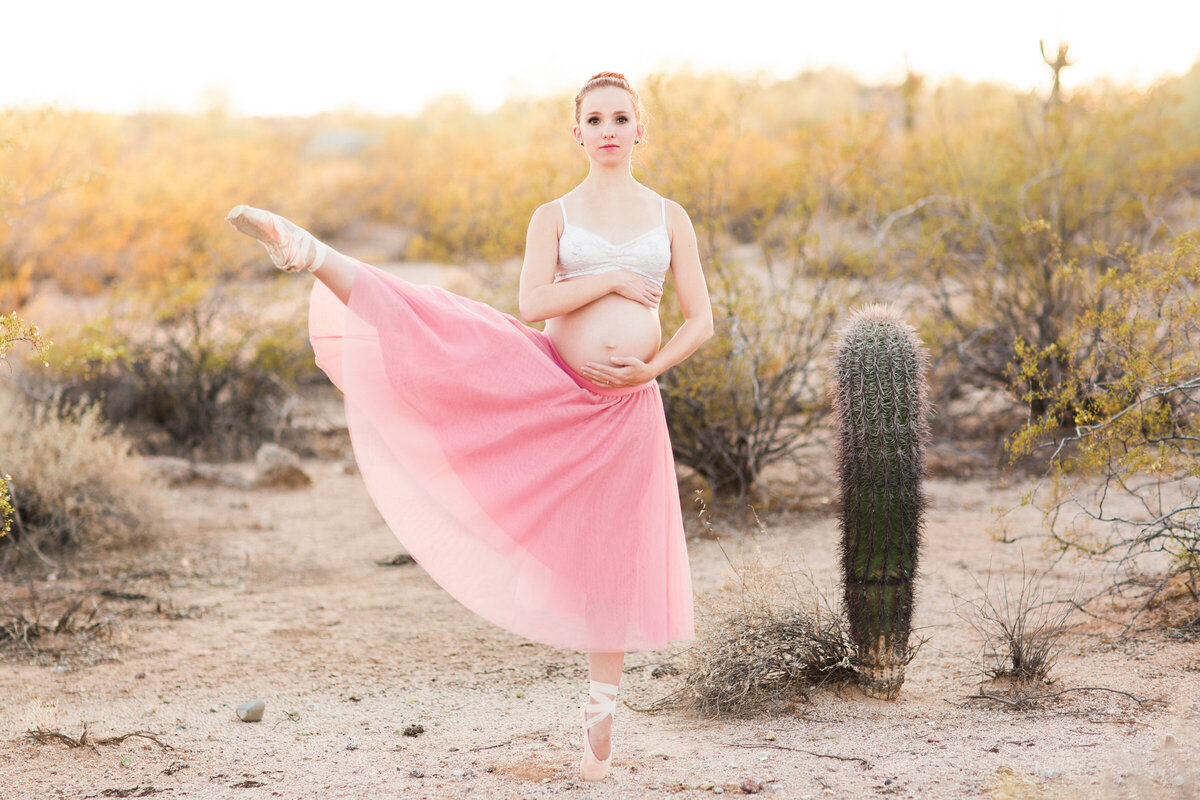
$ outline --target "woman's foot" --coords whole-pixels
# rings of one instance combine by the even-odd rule
[[[290,272],[302,270],[315,271],[324,263],[328,248],[311,234],[288,220],[270,212],[244,205],[238,205],[231,210],[225,219],[240,231],[256,239],[266,248],[272,261],[279,269]]]
[[[612,758],[610,731],[616,704],[617,686],[592,680],[589,686],[589,701],[580,708],[583,722],[583,753],[580,773],[583,780],[593,781],[601,780],[607,776]]]

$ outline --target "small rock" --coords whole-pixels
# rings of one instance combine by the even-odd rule
[[[463,772],[463,777],[467,779],[473,778],[475,775],[473,770],[468,769]]]
[[[150,473],[158,478],[167,486],[179,486],[194,480],[197,476],[193,466],[187,459],[165,456],[146,456],[141,458],[141,463]]]
[[[139,671],[135,673],[134,678],[137,679],[143,679],[146,677],[146,673],[143,671]]]
[[[765,733],[762,738],[767,741],[775,741],[778,739],[778,735],[774,732],[770,732]]]
[[[668,754],[661,748],[657,748],[646,754],[646,758],[653,758],[657,757],[662,758],[665,760],[669,758]]]
[[[246,475],[244,471],[238,467],[218,464],[198,463],[194,465],[195,478],[200,481],[237,489],[253,489],[255,484],[253,479]]]
[[[255,485],[261,487],[294,488],[305,488],[312,485],[312,478],[301,468],[299,458],[295,453],[272,443],[266,443],[259,448],[255,456],[255,466],[256,470]]]
[[[252,700],[244,703],[238,706],[236,710],[237,716],[244,722],[257,722],[262,720],[265,710],[265,701],[259,700]]]
[[[358,749],[358,745],[352,741],[347,743],[345,749],[348,750],[354,750]]]
[[[403,736],[414,737],[424,734],[425,730],[423,726],[419,724],[415,724],[407,726],[403,730]]]
[[[214,706],[210,706],[209,711],[212,713],[217,713],[219,709],[218,708],[217,706],[213,705]]]
[[[650,673],[652,678],[658,678],[675,675],[679,673],[679,668],[670,664],[661,664],[654,667]]]
[[[720,786],[714,786],[711,791],[715,794],[723,794],[725,790]]]
[[[761,783],[751,778],[748,778],[741,781],[740,786],[741,791],[746,794],[756,794],[761,792],[763,787]]]
[[[418,768],[414,768],[409,773],[411,777],[418,778],[424,778],[424,771]]]

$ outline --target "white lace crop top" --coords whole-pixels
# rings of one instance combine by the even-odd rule
[[[669,233],[666,224],[665,198],[662,202],[662,221],[660,225],[622,244],[613,244],[607,239],[589,230],[572,224],[568,221],[565,206],[560,197],[559,202],[563,214],[564,228],[559,240],[558,265],[554,278],[556,282],[580,276],[595,274],[621,269],[628,269],[662,286],[671,261],[671,249]]]

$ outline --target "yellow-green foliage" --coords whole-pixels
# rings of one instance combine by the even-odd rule
[[[130,455],[129,441],[106,430],[96,408],[86,408],[61,416],[43,408],[33,411],[12,401],[0,408],[0,439],[4,444],[4,459],[19,525],[5,540],[19,547],[24,542],[40,550],[82,547],[102,547],[121,543],[144,531],[152,508],[147,492],[148,478],[137,459]]]
[[[1042,350],[1026,344],[1017,367],[1037,388],[1027,392],[1027,402],[1040,401],[1045,411],[1010,441],[1016,455],[1029,454],[1048,440],[1053,444],[1053,479],[1034,499],[1048,508],[1048,523],[1061,545],[1132,567],[1134,558],[1149,551],[1168,554],[1172,571],[1188,573],[1195,592],[1200,570],[1200,447],[1200,294],[1200,235],[1190,234],[1174,239],[1166,249],[1144,252],[1128,247],[1103,252],[1110,266],[1099,278],[1095,300],[1067,326],[1058,339]],[[1062,358],[1065,365],[1060,381],[1052,387],[1042,376],[1049,358]]]
[[[928,334],[942,367],[942,380],[1009,385],[1016,341],[1023,340],[1045,355],[1038,375],[1052,387],[1061,380],[1069,354],[1046,349],[1089,303],[1100,276],[1111,263],[1108,252],[1130,241],[1143,250],[1163,244],[1173,225],[1189,225],[1179,203],[1187,199],[1200,163],[1200,138],[1186,133],[1173,113],[1178,101],[1167,91],[1138,93],[1098,87],[1079,91],[1060,103],[1008,96],[1003,106],[972,104],[952,109],[948,97],[933,95],[934,115],[953,114],[895,149],[897,158],[878,185],[878,203],[889,212],[880,225],[881,237],[902,272],[933,291],[933,323]],[[1014,392],[1037,387],[1015,380]]]
[[[297,164],[312,130],[292,130],[283,122],[157,114],[125,116],[51,110],[25,111],[9,109],[0,115],[0,303],[14,304],[29,296],[34,281],[53,277],[68,291],[91,293],[113,283],[170,286],[200,275],[233,275],[246,266],[263,267],[261,258],[251,262],[242,243],[221,220],[231,204],[243,201],[299,213],[318,227],[330,207],[322,195],[341,184],[321,160],[311,159],[301,174]]]
[[[30,344],[39,358],[45,358],[49,342],[42,337],[38,327],[18,317],[15,312],[5,315],[0,315],[0,366],[7,366],[6,357],[10,348],[18,342],[26,342]],[[12,480],[12,476],[2,470],[4,465],[0,463],[0,539],[10,533],[13,510],[8,485]]]
[[[181,286],[171,295],[156,293],[131,299],[122,313],[96,321],[63,338],[50,359],[46,378],[69,404],[86,399],[97,403],[109,423],[125,425],[142,435],[140,445],[147,450],[229,457],[247,455],[261,442],[272,439],[285,418],[290,392],[300,378],[315,372],[304,329],[305,320],[294,299],[277,300],[274,309],[270,290],[250,294],[200,281]]]

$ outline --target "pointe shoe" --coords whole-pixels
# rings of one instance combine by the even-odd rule
[[[303,270],[314,271],[322,266],[327,253],[327,246],[318,240],[310,233],[284,218],[270,212],[244,205],[238,205],[227,214],[226,220],[241,232],[254,238],[263,244],[276,267],[289,273]]]
[[[580,708],[583,726],[583,752],[580,771],[581,779],[588,781],[598,781],[604,779],[608,774],[612,756],[611,745],[609,755],[601,761],[592,750],[589,735],[589,729],[600,722],[606,717],[612,718],[616,707],[617,686],[592,680],[589,689],[589,701]]]

